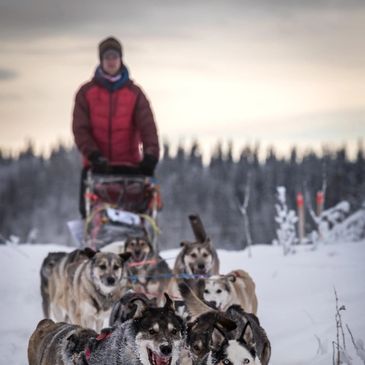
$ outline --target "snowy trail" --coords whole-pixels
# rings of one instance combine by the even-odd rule
[[[284,257],[280,247],[262,245],[254,246],[252,258],[248,258],[247,252],[243,251],[236,252],[219,250],[222,274],[240,268],[247,270],[255,280],[259,304],[258,313],[262,326],[266,329],[272,344],[272,365],[327,365],[332,363],[332,341],[336,336],[334,315],[335,311],[334,286],[337,290],[340,304],[346,305],[346,311],[342,312],[344,322],[349,325],[355,337],[365,339],[365,317],[364,313],[365,297],[365,242],[322,246],[316,251],[312,251],[307,247],[300,247],[295,255]],[[2,271],[0,278],[0,365],[27,365],[26,351],[28,339],[38,322],[42,318],[39,276],[39,270],[42,261],[49,251],[62,251],[71,249],[54,245],[23,245],[19,246],[0,246],[0,259]],[[349,337],[348,345],[354,361],[352,365],[361,364],[354,352]],[[170,258],[176,256],[178,250],[170,250],[162,253],[163,257]],[[316,336],[320,337],[322,354],[316,355],[319,347]],[[167,263],[174,264],[171,258]]]

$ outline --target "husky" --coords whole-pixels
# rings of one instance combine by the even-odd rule
[[[69,286],[65,286],[65,290],[70,292],[67,305],[70,322],[85,327],[94,329],[99,332],[103,326],[104,321],[109,318],[113,304],[122,296],[127,289],[127,279],[125,263],[130,258],[130,253],[117,254],[104,252],[96,252],[93,257],[82,262],[77,268],[73,276],[72,282],[68,282]]]
[[[262,328],[258,318],[252,313],[247,313],[238,305],[232,305],[225,312],[220,312],[210,307],[205,303],[199,299],[197,295],[184,283],[180,283],[179,287],[181,294],[185,301],[187,308],[193,320],[195,321],[201,316],[208,313],[219,313],[236,324],[236,329],[229,332],[230,333],[225,332],[225,338],[227,341],[221,341],[221,345],[226,347],[228,340],[235,340],[241,344],[242,335],[245,338],[246,348],[252,354],[255,349],[255,356],[259,359],[252,363],[255,364],[268,365],[271,354],[271,345],[264,329]],[[194,330],[199,332],[203,325],[200,325]],[[219,328],[217,329],[221,331],[223,331]],[[218,334],[216,330],[214,333]],[[202,321],[197,323],[203,323]],[[234,346],[238,346],[236,343]]]
[[[93,341],[90,347],[90,353],[87,359],[88,365],[178,365],[180,354],[184,341],[184,325],[182,319],[175,314],[172,301],[166,294],[166,302],[163,308],[153,308],[142,305],[136,313],[133,318],[113,328],[109,336],[102,341]]]
[[[204,288],[203,297],[205,301],[210,303],[214,307],[221,311],[226,311],[231,305],[238,304],[248,313],[252,313],[256,314],[258,303],[255,291],[255,284],[250,275],[246,272],[242,270],[236,270],[226,275],[212,276],[204,281]]]
[[[227,339],[224,333],[217,328],[214,328],[212,335],[212,342],[210,351],[205,365],[240,365],[244,364],[255,365],[262,365],[262,364],[256,353],[253,340],[252,331],[249,323],[247,323],[240,336],[234,339]]]
[[[129,252],[131,256],[127,264],[128,270],[128,276],[134,291],[143,293],[150,298],[157,298],[158,303],[163,300],[163,293],[166,292],[170,281],[172,277],[172,272],[165,260],[155,253],[151,243],[146,237],[131,237],[126,240],[124,252]]]
[[[97,337],[97,333],[90,329],[84,329],[79,326],[63,323],[56,323],[49,319],[45,319],[40,321],[30,338],[28,345],[28,361],[29,365],[79,365],[83,364],[84,350],[89,342],[93,339]]]
[[[40,288],[42,299],[42,305],[43,313],[45,318],[49,318],[50,313],[50,302],[49,283],[49,279],[51,276],[54,268],[57,262],[58,262],[68,254],[65,252],[53,252],[49,253],[42,263],[40,273],[41,283]]]
[[[67,306],[70,282],[71,284],[74,273],[78,265],[92,257],[96,253],[92,250],[88,248],[82,250],[78,249],[68,253],[64,252],[58,253],[49,253],[43,262],[41,269],[41,296],[42,294],[44,316],[59,322],[64,321],[68,322]]]
[[[211,242],[209,238],[204,242],[194,242],[184,241],[180,244],[182,248],[176,259],[174,267],[174,274],[182,274],[207,276],[219,274],[219,261],[217,253]]]
[[[150,300],[144,293],[137,293],[132,291],[128,291],[120,300],[114,303],[111,314],[109,320],[109,325],[110,327],[123,323],[128,320],[134,317],[136,313],[141,306],[146,307],[157,307],[157,302],[156,298]]]
[[[243,308],[238,305],[231,305],[224,313],[227,317],[232,320],[237,324],[237,329],[230,334],[235,338],[248,327],[247,333],[245,333],[246,343],[251,345],[258,357],[262,365],[268,365],[271,355],[271,345],[266,333],[263,327],[262,327],[258,318],[255,314],[251,313],[247,313]]]
[[[180,299],[180,295],[178,287],[179,282],[183,281],[188,282],[191,287],[196,291],[198,290],[195,284],[197,280],[191,280],[201,277],[206,277],[219,274],[219,261],[217,253],[209,238],[208,238],[203,242],[196,242],[184,241],[179,245],[183,247],[176,258],[173,271],[175,278],[170,283],[168,291],[170,295],[177,299]]]
[[[212,337],[215,330],[218,330],[225,333],[236,329],[236,324],[231,320],[225,317],[222,313],[211,311],[201,314],[195,321],[188,323],[187,328],[186,345],[190,354],[191,362],[194,365],[205,364],[208,358],[210,352],[213,339]]]

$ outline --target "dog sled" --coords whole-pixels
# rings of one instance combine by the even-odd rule
[[[87,174],[86,184],[85,199],[86,217],[84,225],[84,232],[83,237],[84,245],[97,250],[114,243],[118,243],[123,244],[126,239],[131,236],[139,237],[147,235],[157,252],[158,251],[157,242],[159,231],[157,220],[158,213],[162,207],[159,186],[154,178],[141,175],[102,174],[94,172],[90,169]]]

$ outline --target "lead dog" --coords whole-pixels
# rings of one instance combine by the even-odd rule
[[[180,352],[183,345],[184,325],[182,319],[175,314],[171,299],[166,294],[166,302],[163,308],[153,308],[146,306],[140,306],[133,319],[128,320],[121,325],[115,327],[108,338],[97,342],[93,341],[90,350],[90,355],[87,359],[89,365],[177,365],[179,361]]]
[[[40,321],[30,338],[28,345],[28,359],[29,365],[78,365],[82,364],[83,352],[87,343],[93,338],[97,338],[97,333],[89,329],[84,329],[78,326],[64,323],[56,323],[49,319],[45,319]]]
[[[258,305],[257,298],[255,291],[255,284],[250,275],[246,272],[242,270],[235,270],[226,275],[212,276],[204,281],[204,288],[203,297],[205,301],[211,304],[220,311],[226,311],[231,305],[238,304],[248,313],[252,313],[256,314]]]

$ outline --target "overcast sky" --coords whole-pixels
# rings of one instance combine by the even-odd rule
[[[131,76],[145,91],[151,102],[159,128],[161,139],[188,144],[196,137],[201,141],[203,152],[208,153],[218,141],[233,141],[237,149],[246,142],[273,145],[284,153],[292,144],[304,148],[317,148],[323,143],[337,145],[345,143],[354,150],[359,138],[365,136],[365,1],[361,0],[255,0],[192,0],[94,1],[0,0],[0,149],[15,151],[24,146],[27,140],[34,140],[38,152],[47,151],[60,140],[72,144],[71,121],[74,94],[82,83],[90,79],[97,64],[97,43],[105,37],[113,34],[122,41],[124,48],[124,60],[129,68]]]

